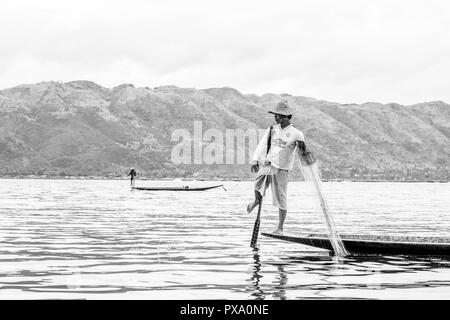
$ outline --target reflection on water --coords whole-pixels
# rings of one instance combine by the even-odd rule
[[[218,190],[197,193],[155,192],[130,192],[127,181],[1,180],[0,188],[0,298],[49,298],[196,299],[320,299],[351,298],[356,299],[417,298],[450,299],[450,257],[375,256],[334,258],[325,251],[263,237],[259,238],[259,248],[251,249],[249,244],[255,216],[247,214],[244,207],[252,199],[251,182],[225,182],[228,191]],[[449,184],[351,183],[329,183],[324,185],[338,228],[343,233],[430,236],[449,236],[450,222]],[[301,183],[290,183],[289,209],[285,233],[294,234],[299,231],[324,232],[325,227],[311,199],[311,191]],[[263,207],[261,232],[273,230],[277,220],[277,212],[267,199]],[[147,181],[140,184],[173,185],[187,182]],[[215,183],[203,182],[190,182],[194,186]]]
[[[261,289],[260,284],[260,278],[262,278],[261,271],[261,265],[259,253],[259,249],[257,248],[252,248],[253,252],[253,256],[254,262],[252,266],[252,271],[251,275],[252,275],[251,279],[252,285],[254,288],[252,291],[251,296],[256,298],[257,299],[264,299],[265,297],[264,293]]]
[[[338,260],[326,254],[320,255],[305,255],[301,257],[285,257],[284,262],[261,264],[260,255],[257,250],[254,255],[251,296],[257,299],[300,299],[304,298],[321,299],[343,298],[400,299],[416,298],[431,299],[450,299],[450,282],[449,273],[450,261],[444,257],[431,258],[427,257],[398,257],[366,256],[352,257]],[[290,279],[287,275],[298,275],[300,269],[308,276],[304,279]],[[274,282],[264,284],[260,279],[271,274],[273,273]],[[408,281],[417,278],[423,279],[413,282]],[[432,296],[427,296],[424,292],[431,292]],[[442,278],[437,275],[442,272]]]
[[[274,297],[278,298],[282,300],[286,299],[286,293],[285,286],[287,283],[288,278],[283,265],[278,265],[277,268],[278,273],[277,278],[277,286],[274,288],[278,290],[278,291],[274,293]]]

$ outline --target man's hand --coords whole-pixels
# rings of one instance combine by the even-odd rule
[[[256,173],[259,171],[259,165],[257,162],[255,165],[254,163],[251,167],[251,172]]]
[[[316,161],[316,160],[312,152],[307,150],[306,150],[303,155],[304,160],[305,160],[307,165],[311,165],[315,163]]]
[[[299,155],[301,159],[305,161],[307,165],[311,165],[315,163],[316,161],[315,157],[311,150],[308,150],[306,147],[305,143],[302,141],[298,140],[297,143],[299,151]]]

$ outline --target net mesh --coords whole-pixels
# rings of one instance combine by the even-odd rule
[[[337,231],[334,220],[329,208],[322,186],[322,181],[319,164],[317,160],[315,160],[311,152],[304,152],[300,151],[300,168],[305,181],[312,184],[315,191],[314,194],[316,195],[320,205],[327,228],[328,235],[335,255],[338,256],[346,256],[348,253]]]

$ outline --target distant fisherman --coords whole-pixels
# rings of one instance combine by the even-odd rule
[[[274,114],[276,125],[269,127],[256,148],[253,158],[253,163],[251,167],[251,171],[257,174],[254,187],[255,193],[255,200],[247,206],[247,212],[251,212],[260,202],[265,194],[265,190],[270,185],[272,191],[273,205],[279,208],[279,223],[277,228],[273,233],[282,235],[284,222],[287,214],[287,188],[289,177],[289,170],[293,168],[295,150],[298,148],[302,152],[306,150],[303,133],[294,127],[290,122],[295,110],[288,105],[287,101],[281,101],[273,108],[268,112]]]
[[[135,185],[135,178],[137,174],[134,168],[131,168],[131,169],[127,176],[130,176],[130,183],[131,187],[134,187]]]

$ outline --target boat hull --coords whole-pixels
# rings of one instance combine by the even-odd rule
[[[193,187],[132,187],[132,190],[151,191],[204,191],[216,188],[222,187],[224,185],[215,185],[217,186],[201,187],[197,187],[191,188]]]
[[[373,236],[351,235],[341,235],[341,238],[347,251],[352,255],[371,254],[405,255],[450,256],[450,239],[446,238],[418,237]],[[332,245],[326,235],[312,235],[290,236],[278,235],[267,233],[261,233],[265,236],[281,240],[297,243],[328,250],[333,251]]]

